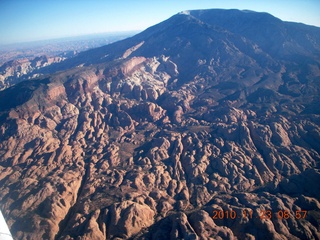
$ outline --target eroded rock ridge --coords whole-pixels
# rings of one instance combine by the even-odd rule
[[[18,84],[0,92],[0,205],[15,239],[255,239],[320,239],[320,233],[320,172],[319,168],[320,148],[319,82],[320,78],[319,28],[285,23],[269,15],[231,10],[224,12],[225,24],[236,15],[238,20],[238,32],[223,24],[221,13],[217,10],[183,12],[129,39],[81,54],[76,58],[61,62],[75,68]],[[260,39],[244,27],[248,19],[271,20],[271,25],[278,31],[286,31],[287,37],[269,46],[276,36],[271,36],[269,42],[262,31]],[[213,218],[216,211],[233,212],[235,216]],[[294,28],[302,29],[299,36],[290,34]],[[259,217],[267,212],[272,211],[272,217]],[[279,218],[279,213],[289,213],[288,217]],[[214,19],[219,18],[219,25]]]

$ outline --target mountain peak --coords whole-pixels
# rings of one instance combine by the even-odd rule
[[[320,234],[319,222],[314,220],[320,213],[319,206],[320,186],[314,183],[320,181],[319,78],[320,74],[319,29],[280,21],[268,14],[234,10],[196,10],[178,14],[128,39],[81,53],[76,57],[55,65],[57,73],[21,83],[0,92],[0,204],[16,239],[246,239],[316,239]],[[271,218],[266,213],[266,209],[273,214]]]
[[[145,43],[131,55],[132,57],[141,55],[149,57],[165,55],[174,59],[179,65],[179,61],[185,61],[181,56],[183,55],[188,58],[192,59],[191,54],[201,57],[208,53],[211,58],[218,59],[222,53],[225,59],[233,52],[232,57],[238,58],[234,53],[239,52],[245,53],[241,56],[249,55],[250,58],[257,54],[264,60],[265,64],[271,63],[267,59],[271,56],[279,60],[289,59],[293,56],[304,56],[299,58],[301,62],[319,60],[319,58],[313,56],[320,54],[320,32],[319,28],[293,23],[284,22],[267,13],[254,12],[249,10],[225,9],[207,9],[203,10],[187,10],[179,13],[162,22],[150,27],[144,31],[130,38],[102,47],[81,53],[76,57],[43,70],[47,73],[78,66],[106,62],[116,59],[121,59],[125,52],[143,42]],[[188,70],[192,72],[197,63],[190,63]]]
[[[189,10],[185,10],[180,12],[177,14],[190,15],[190,11]]]

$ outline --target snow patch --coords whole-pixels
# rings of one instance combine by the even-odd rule
[[[184,11],[182,11],[178,14],[189,15],[190,15],[190,11],[186,10]]]

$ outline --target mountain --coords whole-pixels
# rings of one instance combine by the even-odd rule
[[[38,75],[32,76],[32,72],[36,69],[39,69],[49,65],[53,63],[59,62],[65,60],[65,57],[50,57],[43,55],[43,56],[32,58],[34,59],[25,59],[27,58],[22,59],[12,60],[5,63],[1,66],[0,67],[0,90],[2,90],[26,79],[23,79],[24,75],[31,75],[31,77],[31,78],[35,78],[39,77]]]
[[[108,44],[133,35],[135,32],[120,32],[116,33],[96,34],[65,38],[23,43],[7,45],[0,45],[0,91],[25,80],[35,79],[41,75],[42,68],[55,63],[60,62],[66,59],[74,56],[80,52]]]
[[[130,38],[81,53],[76,56],[40,69],[39,74],[46,74],[36,79],[25,81],[0,92],[0,197],[1,209],[15,239],[260,239],[320,239],[320,189],[319,185],[320,135],[319,89],[320,73],[320,28],[282,21],[266,13],[248,11],[212,9],[182,12]]]

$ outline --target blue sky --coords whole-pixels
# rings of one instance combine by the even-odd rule
[[[214,8],[220,8],[229,9],[233,8],[242,9],[248,9],[261,12],[268,12],[282,20],[300,22],[311,25],[320,26],[320,0],[160,0],[69,0],[0,0],[0,44],[40,40],[63,37],[97,33],[137,30],[142,30],[150,26],[162,21],[179,12],[184,10]]]

